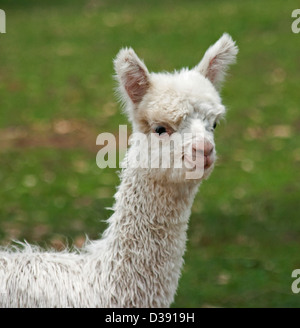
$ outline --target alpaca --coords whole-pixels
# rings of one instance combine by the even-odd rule
[[[87,242],[81,250],[47,251],[25,243],[20,247],[0,248],[0,307],[169,307],[174,299],[182,266],[185,249],[187,228],[192,204],[201,181],[209,176],[214,166],[216,155],[213,133],[217,123],[226,113],[218,92],[228,67],[235,59],[238,49],[229,34],[225,34],[207,50],[199,64],[192,69],[184,69],[170,73],[149,73],[148,69],[131,48],[121,49],[114,62],[120,97],[124,104],[124,110],[127,114],[132,125],[132,131],[142,133],[149,139],[150,135],[163,140],[175,133],[180,134],[189,132],[191,137],[184,142],[190,146],[184,151],[174,146],[170,151],[179,153],[182,162],[186,159],[188,163],[193,163],[193,158],[202,158],[203,176],[187,179],[186,174],[196,170],[197,165],[164,168],[124,167],[120,174],[121,182],[115,196],[114,212],[108,220],[108,226],[99,240]],[[134,140],[124,159],[129,164],[136,155],[136,144]],[[194,138],[200,130],[204,137],[202,141]],[[143,148],[147,151],[147,145]]]

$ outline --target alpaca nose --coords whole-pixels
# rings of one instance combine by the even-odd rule
[[[214,147],[210,142],[205,142],[204,145],[204,155],[206,156],[210,156],[212,154]]]
[[[192,144],[192,147],[193,151],[202,153],[206,157],[211,155],[213,151],[214,147],[210,142],[206,141],[202,142],[197,142]]]

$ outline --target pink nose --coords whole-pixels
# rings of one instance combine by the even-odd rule
[[[196,157],[196,153],[200,153],[203,157],[204,154],[204,168],[207,168],[211,166],[213,162],[213,158],[211,157],[214,147],[210,142],[206,141],[202,142],[198,142],[193,144],[192,147],[193,151],[193,155],[194,159]]]
[[[206,141],[202,142],[193,143],[192,147],[193,151],[202,153],[205,156],[210,156],[213,151],[214,147],[210,142]]]

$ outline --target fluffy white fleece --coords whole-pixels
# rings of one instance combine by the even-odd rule
[[[213,134],[213,126],[226,111],[217,92],[229,64],[233,62],[237,53],[237,48],[229,35],[225,33],[215,44],[208,49],[200,63],[194,68],[172,73],[149,73],[144,63],[140,60],[132,49],[122,49],[114,61],[120,94],[133,127],[133,132],[143,132],[148,138],[158,125],[165,127],[169,134],[175,132],[179,133],[205,131],[205,142],[210,145],[209,160],[211,164],[204,170],[204,176],[198,179],[186,179],[187,168],[152,168],[128,167],[121,172],[121,183],[115,196],[114,212],[108,221],[108,227],[100,240],[89,242],[80,250],[59,252],[42,250],[27,244],[14,248],[1,248],[0,253],[0,307],[169,307],[174,299],[182,266],[186,242],[186,234],[192,203],[202,179],[208,177],[212,170],[215,157],[215,148]],[[134,141],[125,158],[129,163],[134,160],[137,150]],[[182,158],[192,156],[187,153],[182,153]],[[192,144],[196,141],[192,138],[186,142]],[[182,151],[174,148],[174,152]]]

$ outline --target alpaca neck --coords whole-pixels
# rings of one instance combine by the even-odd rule
[[[108,267],[112,268],[108,283],[118,285],[124,296],[124,300],[120,303],[116,302],[116,306],[143,306],[147,307],[158,306],[169,306],[175,294],[182,264],[186,241],[186,231],[192,203],[199,184],[190,182],[172,184],[160,181],[154,180],[148,170],[128,168],[122,172],[122,180],[116,195],[115,212],[109,220],[109,226],[102,237],[105,241]],[[145,303],[140,304],[141,298]]]

